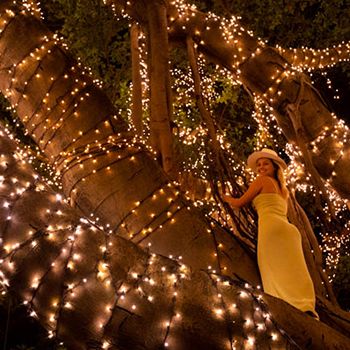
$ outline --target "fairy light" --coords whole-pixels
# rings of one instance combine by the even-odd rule
[[[144,280],[150,283],[151,286],[155,285],[153,279],[146,278],[136,272],[132,272],[131,276],[135,279],[139,278],[139,282]],[[74,302],[71,300],[65,300],[62,305],[63,309],[74,310]],[[68,285],[68,289],[69,293],[72,293],[72,298],[76,294],[75,290],[79,287],[79,283],[72,283]],[[173,273],[169,273],[167,278],[172,285],[175,285],[177,282],[177,276]],[[32,288],[37,288],[39,284],[40,277],[36,276],[32,282]],[[55,313],[50,313],[49,318],[51,324],[54,325],[56,324],[56,318]],[[125,303],[125,295],[129,289],[121,289],[121,300]],[[155,255],[150,255],[149,262],[149,266],[155,263],[157,258]],[[102,262],[98,266],[100,266],[103,273],[108,270],[108,265]],[[166,321],[163,326],[170,330],[173,321]],[[72,260],[79,261],[82,257],[76,253],[72,255]],[[56,309],[60,306],[58,300],[53,300],[52,307]],[[74,232],[78,234],[78,237],[82,232],[82,228],[79,224]],[[178,267],[181,271],[181,275],[187,270],[186,266],[182,264]],[[181,314],[179,313],[174,314],[175,320],[181,320]],[[130,308],[133,312],[137,310],[137,305],[133,303]],[[48,334],[48,337],[54,337],[55,333],[56,332],[51,330]],[[165,266],[161,266],[161,271],[165,274],[167,270]],[[98,328],[103,328],[104,323],[98,322],[97,325]],[[170,339],[168,339],[169,333],[164,343],[170,345]],[[53,199],[56,201],[61,199],[59,196],[55,195]],[[110,304],[105,306],[106,311],[110,311]],[[30,313],[34,317],[36,317],[36,313],[34,310]],[[12,181],[13,185],[21,181],[18,178],[17,181]],[[175,291],[173,293],[174,298],[179,294]],[[137,289],[141,294],[142,289],[139,287]],[[147,299],[153,301],[152,297]],[[142,203],[137,203],[138,207]],[[165,193],[163,188],[161,192]],[[64,253],[68,252],[64,249]],[[221,294],[217,295],[221,298]],[[51,229],[55,229],[52,226]],[[86,281],[81,281],[86,283]]]
[[[101,138],[99,142],[89,144],[80,154],[86,153],[87,157],[78,159],[79,150],[75,149],[71,150],[64,150],[54,162],[60,170],[60,172],[64,173],[66,167],[74,166],[78,162],[79,166],[83,166],[91,162],[93,166],[98,166],[98,159],[89,156],[94,148],[99,150],[104,147],[107,148],[101,152],[107,155],[107,152],[115,147],[117,143],[110,144],[105,138]],[[241,36],[244,30],[237,26],[236,19],[231,19],[220,27],[224,32],[224,38],[229,43],[236,40],[230,31],[236,31],[236,35]],[[196,143],[198,139],[204,139],[207,135],[205,128],[202,128],[195,137],[191,137],[191,132],[183,126],[181,137],[186,137],[188,140],[188,145],[192,145]],[[237,67],[249,57],[245,55],[244,49],[240,46],[239,42],[235,43],[237,51],[237,59],[236,63]],[[59,130],[65,121],[60,119],[54,122],[48,119],[45,126],[46,130]],[[176,2],[181,17],[184,16],[188,13],[188,8],[184,2]],[[102,263],[101,272],[99,269],[100,279],[105,280],[107,279],[109,266]],[[51,112],[54,106],[50,104],[51,96],[46,96],[42,101],[43,106],[44,104],[47,112]],[[73,87],[70,93],[73,97],[79,95],[79,87],[83,89],[85,85],[81,85],[78,87]],[[143,203],[140,202],[127,214],[129,219],[133,215],[137,215],[136,208],[139,208]],[[173,222],[175,220],[174,215],[175,211],[168,210],[166,215],[169,222]],[[111,168],[105,167],[100,168],[94,167],[91,173],[95,174],[100,171],[111,170]],[[208,80],[207,85],[208,89],[204,89],[206,96],[210,97],[211,85],[209,84],[213,81]],[[160,198],[162,193],[159,189],[159,193],[154,193],[148,200]],[[33,288],[38,288],[41,279],[35,278],[33,281]],[[84,132],[80,131],[76,136],[76,141],[82,139],[84,136]],[[19,248],[18,244],[14,244],[7,250],[10,252]],[[40,53],[36,52],[27,59],[38,59]],[[74,303],[67,301],[64,305],[69,308],[74,308]],[[101,245],[101,252],[105,253],[108,249],[107,245]],[[146,226],[146,235],[155,229]],[[82,98],[81,102],[89,98],[89,95],[84,95],[79,97]],[[261,53],[257,48],[256,51],[249,54],[253,56]],[[24,187],[18,189],[17,195],[22,195]],[[131,304],[131,310],[137,310],[137,304]],[[213,15],[208,17],[212,20],[218,21],[219,19]],[[98,216],[90,221],[96,224],[99,220]],[[54,215],[61,216],[63,213],[58,209]],[[161,268],[162,273],[168,274],[166,267]],[[41,78],[40,74],[36,73],[33,78],[37,79]],[[65,101],[61,103],[62,112],[65,113],[64,105]],[[218,315],[223,315],[226,311],[223,309],[216,309],[221,310]],[[80,257],[73,255],[73,260],[79,261]],[[174,276],[169,273],[169,279],[170,281],[174,280]],[[62,197],[56,196],[55,198],[57,202],[61,201]],[[205,45],[205,40],[201,39],[199,45]],[[254,343],[254,338],[249,337],[248,342]],[[69,162],[60,163],[62,159],[69,159]],[[137,142],[136,142],[130,146],[133,147],[138,148]],[[125,221],[125,217],[123,221],[120,225],[126,227]],[[168,200],[172,203],[175,200],[169,196]],[[182,208],[174,205],[175,210],[180,210]],[[71,267],[74,268],[73,261],[67,263],[67,266],[72,263]],[[23,60],[20,64],[25,65],[28,61]],[[8,97],[15,92],[12,91],[8,91]],[[43,143],[47,142],[46,145],[49,145],[50,140],[46,139]],[[69,288],[70,292],[75,289],[74,285]],[[166,321],[165,326],[168,327],[172,324]],[[152,212],[151,219],[155,218],[156,214]],[[78,117],[79,113],[76,111],[73,116]],[[170,344],[167,340],[163,345],[167,346]],[[241,292],[242,299],[246,294],[245,292]],[[129,160],[133,161],[137,160],[137,157],[133,156],[134,158]],[[123,294],[120,299],[125,300],[125,295]],[[173,296],[177,297],[177,292],[173,292]],[[98,323],[99,327],[103,327],[103,323]],[[91,175],[83,177],[82,179],[87,179]],[[76,109],[79,109],[79,104],[75,105]],[[190,10],[194,11],[195,7],[191,7]],[[224,148],[226,147],[223,140],[222,144]],[[148,297],[153,301],[153,296]],[[45,53],[49,52],[47,47]],[[155,281],[152,278],[148,281]],[[22,65],[17,68],[22,69]],[[24,98],[29,97],[24,94]],[[12,220],[11,215],[8,220]],[[218,248],[222,248],[219,243]],[[204,158],[200,159],[203,163]],[[110,127],[109,123],[106,128]],[[199,31],[196,35],[200,35]],[[54,231],[54,227],[50,230]],[[9,207],[3,206],[7,209]],[[247,32],[249,36],[251,34]],[[141,290],[138,290],[141,294]]]
[[[288,168],[288,182],[294,190],[305,192],[314,192],[315,188],[310,182],[311,176],[300,162],[302,155],[299,149],[294,145],[290,144],[286,144],[286,150],[290,160]],[[281,130],[276,125],[276,121],[272,107],[266,107],[266,103],[255,95],[256,114],[254,115],[260,127],[258,135],[258,145],[257,149],[261,149],[265,144],[267,140],[272,141],[277,149],[278,147],[278,142],[275,137],[272,137],[272,133],[269,129],[274,125],[277,130],[277,134],[281,134]],[[339,242],[339,238],[335,238],[331,248],[323,243],[320,249],[326,253],[326,263],[328,267],[335,271],[340,255],[340,249],[343,244]],[[344,214],[347,210],[346,202],[336,193],[327,179],[325,186],[330,201],[334,206],[336,215],[341,219]],[[332,136],[337,144],[341,147],[345,144],[345,140],[349,137],[349,132],[343,121],[339,120],[333,114],[333,118],[338,121],[333,128]],[[325,126],[324,131],[311,143],[312,147],[312,152],[317,155],[318,151],[318,146],[322,141],[330,132],[330,128]],[[326,218],[330,213],[330,209],[327,205],[323,207]],[[334,277],[334,273],[333,276],[329,275],[331,281]],[[341,150],[339,157],[343,155]],[[331,160],[332,166],[335,162]],[[336,176],[335,172],[331,175]]]
[[[282,56],[295,67],[304,69],[310,72],[311,71],[317,69],[321,69],[331,67],[340,62],[349,62],[350,42],[343,42],[332,47],[320,50],[321,49],[315,49],[304,47],[300,49],[292,48],[285,49],[277,45],[276,48],[281,55]]]

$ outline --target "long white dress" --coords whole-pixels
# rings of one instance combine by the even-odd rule
[[[317,315],[315,308],[315,295],[313,283],[309,274],[302,249],[301,234],[295,226],[288,222],[287,215],[287,202],[279,193],[261,193],[254,198],[253,203],[258,213],[259,218],[258,225],[258,245],[257,250],[258,264],[260,271],[264,292],[284,300],[302,311],[310,311]]]

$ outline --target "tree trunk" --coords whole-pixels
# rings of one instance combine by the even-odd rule
[[[72,59],[53,41],[42,43],[43,37],[50,37],[50,33],[34,18],[19,14],[11,20],[0,38],[1,69],[0,74],[0,88],[17,111],[22,122],[54,167],[61,175],[64,192],[72,204],[99,226],[145,247],[152,246],[152,251],[167,256],[181,257],[185,263],[196,269],[207,269],[209,265],[214,270],[232,275],[236,274],[255,285],[260,283],[255,261],[247,255],[243,247],[221,228],[203,219],[202,214],[180,195],[178,188],[170,182],[143,145],[134,142],[124,122],[115,114],[111,104],[102,92],[94,86],[88,76],[83,74],[77,66],[71,66]],[[2,9],[7,9],[3,2]]]
[[[168,175],[173,175],[174,169],[172,134],[170,126],[171,114],[171,105],[169,69],[169,56],[167,26],[167,15],[164,1],[160,0],[153,0],[148,2],[146,7],[149,32],[149,45],[150,65],[149,69],[150,85],[151,143],[153,148],[161,159],[161,163],[164,170]]]
[[[131,240],[146,248],[152,242],[152,251],[168,256],[182,257],[182,261],[193,269],[193,283],[183,281],[185,290],[179,300],[180,309],[185,317],[176,339],[189,347],[193,344],[199,348],[224,348],[234,338],[238,344],[244,344],[243,320],[233,324],[230,311],[207,312],[209,305],[233,305],[237,291],[231,286],[221,285],[213,275],[238,276],[254,285],[260,282],[255,263],[238,243],[219,227],[210,224],[180,196],[177,189],[170,183],[142,145],[134,143],[123,121],[115,115],[110,103],[91,81],[58,45],[47,30],[35,18],[22,14],[12,15],[9,9],[17,10],[11,0],[0,4],[1,18],[7,20],[0,37],[0,88],[16,109],[21,120],[51,162],[62,175],[63,188],[72,203],[89,217],[95,228],[81,223],[74,213],[70,217],[61,203],[55,204],[55,196],[40,198],[40,189],[27,174],[29,187],[34,186],[35,191],[16,192],[16,181],[6,177],[3,197],[15,193],[10,205],[15,220],[7,221],[6,206],[0,205],[4,218],[1,229],[3,244],[4,270],[8,276],[16,272],[11,281],[12,289],[20,291],[23,298],[31,300],[43,323],[50,327],[50,318],[56,323],[56,311],[59,322],[56,327],[60,336],[67,339],[72,348],[83,348],[87,338],[104,340],[104,332],[115,341],[114,346],[122,349],[124,342],[135,339],[135,348],[142,347],[152,349],[163,344],[170,334],[163,320],[174,320],[173,295],[163,291],[176,288],[168,275],[162,274],[162,267],[180,274],[177,263],[162,257],[151,265],[151,256],[126,240]],[[140,315],[133,311],[132,300],[151,288],[148,295],[167,296],[157,307],[164,312],[157,313],[149,301],[142,299],[146,315],[144,324]],[[155,280],[159,280],[156,290],[148,286],[150,273]],[[227,301],[212,299],[213,292],[227,296]],[[128,294],[128,306],[119,305],[124,294]],[[10,170],[5,165],[6,175],[20,172],[19,168]],[[32,238],[31,230],[41,243],[37,248]],[[254,316],[254,312],[250,309],[255,321],[263,320],[262,315]],[[134,270],[140,276],[134,281],[130,275]],[[101,317],[102,328],[97,327],[96,317]],[[15,271],[10,260],[18,257]],[[112,317],[106,310],[107,303],[113,310]],[[110,334],[118,328],[117,341]],[[250,308],[257,301],[250,296]],[[225,329],[223,318],[231,326]],[[196,298],[205,291],[202,301]],[[114,315],[115,308],[123,313]],[[39,207],[36,211],[33,206],[36,201]],[[73,313],[69,308],[72,303],[75,308]],[[57,243],[50,242],[50,238],[57,239]],[[51,265],[57,259],[57,268]],[[25,202],[18,204],[17,197]],[[51,303],[55,296],[59,301]],[[128,286],[135,288],[128,292]],[[149,330],[156,329],[156,335]],[[215,340],[207,340],[212,335]]]
[[[187,37],[192,36],[194,42],[198,44],[198,49],[210,59],[231,71],[251,92],[259,96],[274,109],[277,122],[289,142],[302,148],[297,139],[287,107],[295,106],[300,113],[303,132],[306,138],[307,148],[311,150],[313,165],[321,177],[329,183],[342,198],[350,200],[350,179],[347,175],[350,171],[350,139],[348,130],[329,110],[317,91],[309,84],[303,83],[308,80],[306,76],[292,68],[291,63],[279,54],[284,50],[269,47],[256,39],[243,28],[235,18],[230,21],[211,15],[207,15],[189,6],[183,5],[177,8],[172,1],[167,1],[169,20],[168,24],[170,38],[185,43]],[[130,5],[125,7],[130,15],[134,17],[141,23],[148,23],[144,15],[143,4],[137,1],[129,1]],[[107,3],[117,3],[125,6],[127,0],[108,0]],[[305,85],[301,95],[300,86]],[[337,57],[337,49],[333,54]],[[303,154],[304,159],[309,155]]]
[[[326,325],[322,324],[282,301],[263,294],[242,281],[202,270],[192,270],[181,262],[147,252],[124,238],[104,231],[80,217],[78,212],[70,207],[33,172],[25,153],[0,128],[1,166],[3,174],[0,178],[0,216],[1,260],[0,287],[6,285],[9,293],[15,293],[21,297],[33,317],[37,317],[47,329],[50,337],[57,337],[70,349],[159,349],[167,347],[181,349],[293,349],[306,348],[311,343],[314,349],[348,349],[349,339]],[[283,332],[275,322],[275,318],[283,328]],[[272,311],[269,315],[265,302]]]
[[[135,128],[136,133],[139,137],[143,136],[142,111],[142,91],[141,68],[140,62],[139,41],[139,28],[137,24],[133,23],[131,27],[131,46],[132,68],[132,118],[133,124]]]
[[[220,146],[218,140],[217,141],[216,128],[213,119],[208,110],[202,92],[200,75],[199,74],[196,53],[193,41],[191,37],[187,37],[186,40],[187,54],[189,59],[189,63],[191,68],[194,84],[194,89],[197,107],[198,107],[200,114],[204,123],[207,127],[211,140],[214,152],[218,153],[220,150]]]

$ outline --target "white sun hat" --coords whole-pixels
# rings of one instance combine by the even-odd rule
[[[272,150],[267,148],[264,148],[260,151],[253,152],[249,157],[248,156],[247,163],[248,167],[251,168],[255,173],[256,171],[256,162],[261,158],[268,158],[272,160],[278,164],[282,169],[286,169],[287,167],[286,163],[280,158],[276,152]]]

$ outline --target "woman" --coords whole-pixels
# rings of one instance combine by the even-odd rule
[[[248,166],[259,175],[240,198],[234,198],[228,195],[223,195],[223,199],[232,207],[241,207],[252,201],[258,213],[259,218],[258,225],[258,239],[257,256],[264,292],[279,298],[314,317],[318,318],[315,308],[315,294],[313,284],[304,258],[300,233],[296,227],[288,222],[287,216],[287,206],[288,194],[283,175],[283,170],[288,166],[273,150],[267,149],[255,152],[248,157]]]

